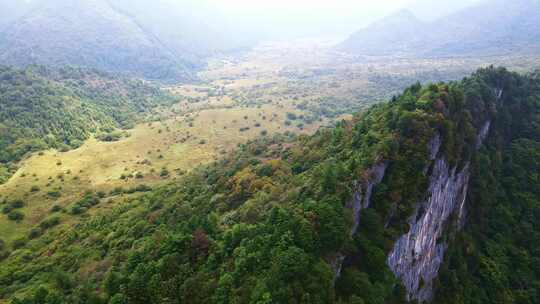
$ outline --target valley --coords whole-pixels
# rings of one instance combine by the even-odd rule
[[[89,214],[99,213],[141,193],[135,188],[143,186],[151,187],[172,182],[199,165],[213,162],[236,149],[238,145],[260,137],[271,137],[275,134],[314,134],[320,127],[329,126],[343,119],[351,119],[351,114],[388,99],[416,81],[434,82],[460,79],[475,69],[493,63],[508,66],[514,70],[524,72],[540,66],[540,58],[532,56],[444,59],[361,58],[337,52],[331,48],[335,41],[302,40],[293,42],[271,42],[263,43],[249,52],[234,56],[218,57],[209,60],[208,68],[198,74],[202,82],[194,84],[170,85],[161,86],[163,91],[171,94],[177,100],[170,106],[159,106],[146,115],[144,121],[136,125],[117,141],[108,142],[92,137],[79,148],[65,152],[54,149],[32,154],[17,164],[18,170],[8,181],[0,186],[0,202],[22,200],[24,218],[14,222],[5,214],[0,215],[0,238],[9,244],[19,239],[24,239],[31,230],[49,217],[60,214],[62,224],[69,226],[80,220],[80,215],[72,212],[72,208],[89,193],[100,198],[100,204],[89,208]]]

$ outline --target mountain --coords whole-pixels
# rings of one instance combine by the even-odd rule
[[[25,11],[23,15],[16,13],[0,30],[0,64],[20,66],[35,64],[56,66],[73,65],[97,69],[110,72],[119,72],[150,79],[171,80],[191,80],[195,77],[193,71],[204,64],[204,58],[213,54],[245,47],[250,42],[239,39],[232,39],[225,25],[226,20],[221,20],[216,12],[199,3],[193,2],[178,2],[165,0],[155,1],[149,6],[147,1],[102,0],[39,0],[32,3],[32,9],[23,8],[21,4],[7,6],[9,4],[2,4],[13,12]]]
[[[540,0],[520,0],[514,1],[490,0],[438,20],[439,32],[441,39],[437,46],[432,49],[431,54],[436,55],[446,55],[454,53],[477,54],[503,54],[521,52],[534,52],[540,44],[540,21],[537,17],[540,13]],[[431,36],[435,37],[436,33]]]
[[[483,69],[459,82],[412,86],[389,102],[376,105],[333,128],[320,129],[314,136],[286,137],[268,137],[247,143],[220,161],[197,169],[173,182],[131,199],[105,212],[89,215],[73,228],[59,213],[35,226],[36,233],[1,247],[0,297],[19,303],[405,303],[413,301],[439,303],[538,303],[540,280],[538,269],[540,241],[540,191],[538,178],[540,153],[540,80],[536,74],[520,75],[496,68]],[[114,194],[86,193],[87,208],[106,203]]]
[[[394,14],[372,24],[368,27],[355,33],[340,46],[350,52],[372,55],[387,55],[397,53],[405,53],[414,52],[417,45],[426,39],[424,32],[426,24],[415,17],[411,11],[407,10],[401,10]]]
[[[413,15],[401,13],[388,17],[354,34],[339,47],[348,52],[367,55],[403,55],[426,56],[492,55],[499,54],[533,52],[540,47],[540,22],[537,17],[540,12],[540,2],[536,0],[519,0],[515,1],[499,0],[486,0],[479,3],[438,19],[421,24]]]
[[[231,21],[218,10],[214,6],[211,2],[205,0],[191,1],[157,0],[151,2],[143,0],[109,0],[116,9],[133,18],[139,26],[154,36],[178,57],[192,55],[203,58],[216,53],[233,51],[251,46],[257,39],[247,36],[245,31],[240,30],[235,23]]]
[[[85,69],[77,68],[52,69],[41,67],[31,67],[21,70],[0,66],[0,184],[8,177],[10,165],[23,157],[29,152],[52,148],[66,150],[80,146],[90,135],[110,131],[116,128],[130,128],[140,117],[140,113],[148,111],[156,106],[171,103],[172,99],[157,88],[138,80],[134,80]]]
[[[477,4],[484,0],[466,0],[444,1],[418,0],[413,0],[407,4],[407,8],[413,12],[418,18],[426,22],[436,20],[440,18],[472,6]]]

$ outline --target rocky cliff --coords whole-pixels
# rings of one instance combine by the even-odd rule
[[[438,156],[441,144],[441,139],[438,133],[430,142],[428,146],[430,159],[432,163],[430,179],[426,200],[417,204],[414,215],[409,219],[410,231],[400,237],[387,259],[388,266],[405,287],[407,292],[407,301],[416,300],[420,303],[431,301],[434,295],[433,282],[438,275],[440,267],[444,259],[444,254],[447,248],[447,243],[441,240],[446,229],[450,223],[452,215],[456,216],[458,230],[463,227],[465,216],[465,205],[469,183],[470,173],[468,161],[461,169],[456,166],[451,167],[444,156]],[[477,134],[476,149],[480,148],[489,133],[491,121],[487,120]]]
[[[439,157],[433,164],[427,200],[418,204],[415,214],[409,219],[410,230],[397,241],[387,260],[389,266],[394,273],[402,282],[407,289],[407,300],[417,300],[421,302],[429,301],[433,295],[433,280],[437,277],[439,268],[443,260],[447,244],[439,241],[452,214],[462,209],[465,202],[468,188],[469,172],[468,164],[461,171],[456,167],[450,167],[448,163],[444,157]]]

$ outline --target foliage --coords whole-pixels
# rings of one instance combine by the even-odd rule
[[[6,67],[0,67],[0,182],[5,181],[10,171],[9,164],[20,159],[30,152],[53,148],[63,151],[80,146],[92,133],[109,132],[116,128],[131,128],[139,118],[139,113],[146,112],[157,106],[169,103],[173,100],[158,89],[141,81],[117,77],[90,70],[75,68],[66,68],[53,70],[42,67],[30,67],[23,70],[18,70]]]
[[[427,190],[428,143],[438,132],[442,138],[441,152],[453,165],[462,166],[470,160],[474,169],[469,199],[470,219],[463,233],[448,232],[451,245],[440,278],[437,303],[536,303],[538,284],[538,202],[539,123],[538,80],[490,67],[462,81],[448,84],[414,85],[388,103],[378,105],[333,128],[320,129],[314,136],[287,137],[283,136],[266,137],[241,145],[238,150],[215,163],[195,170],[164,186],[148,189],[121,205],[85,219],[74,227],[43,224],[48,230],[34,240],[19,240],[11,254],[0,265],[0,297],[11,299],[13,303],[395,303],[405,303],[404,291],[386,265],[386,256],[396,240],[407,228],[407,221]],[[357,233],[351,236],[352,214],[348,206],[357,182],[369,181],[368,169],[380,161],[390,164],[383,180],[374,190],[371,208],[363,211]],[[477,133],[487,119],[494,120],[494,130],[483,148],[476,152]],[[99,202],[99,198],[90,193],[72,207],[89,208]],[[348,257],[338,279],[333,266],[339,253]],[[504,88],[503,100],[497,99],[497,90]],[[119,187],[111,195],[124,193]]]

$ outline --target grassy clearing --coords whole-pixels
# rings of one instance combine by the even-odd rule
[[[314,132],[321,123],[307,125],[301,130],[293,124],[285,126],[286,113],[296,111],[292,108],[269,105],[258,107],[244,107],[208,109],[194,112],[157,122],[140,124],[130,131],[130,136],[115,142],[101,142],[94,138],[87,141],[78,149],[63,153],[52,150],[33,155],[24,160],[16,174],[5,184],[0,186],[0,200],[5,199],[11,200],[22,199],[26,206],[20,210],[26,215],[23,220],[17,223],[9,220],[6,215],[0,215],[0,237],[9,243],[27,234],[30,229],[34,227],[51,214],[51,208],[56,205],[65,208],[82,197],[85,191],[101,191],[108,193],[118,187],[128,188],[143,184],[150,186],[170,180],[200,164],[210,162],[218,158],[220,154],[230,151],[238,144],[265,134],[269,136],[277,132]],[[64,213],[63,220],[69,222],[73,220],[71,215]],[[60,197],[51,196],[49,192],[60,192]],[[169,175],[162,176],[164,167]]]

